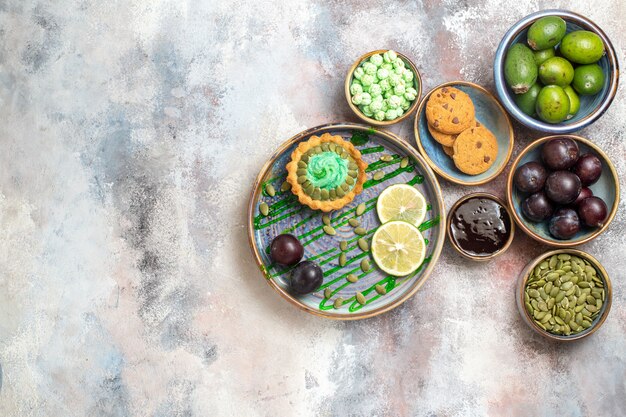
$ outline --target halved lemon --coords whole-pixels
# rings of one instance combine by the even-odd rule
[[[409,223],[404,221],[390,221],[382,225],[377,229],[372,238],[371,251],[374,260],[379,267],[385,272],[394,276],[406,276],[417,270],[424,260],[426,252],[426,245],[423,237],[421,233],[416,227]]]
[[[394,220],[402,220],[418,226],[425,220],[427,204],[423,195],[416,189],[412,186],[407,184],[397,184],[387,187],[379,196],[377,202],[377,213],[382,224]]]

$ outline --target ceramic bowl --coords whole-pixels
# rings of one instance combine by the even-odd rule
[[[591,241],[607,229],[616,214],[619,203],[619,181],[617,172],[613,164],[608,157],[599,147],[589,140],[579,136],[571,135],[556,135],[541,138],[531,143],[521,152],[512,165],[507,182],[507,198],[514,220],[521,229],[532,238],[547,245],[557,247],[569,247],[579,245]],[[551,236],[548,229],[548,221],[536,223],[526,219],[522,213],[521,206],[527,195],[518,191],[513,184],[514,173],[519,166],[531,161],[541,161],[541,148],[547,141],[560,137],[567,137],[576,141],[579,147],[581,155],[590,152],[596,155],[601,160],[603,167],[601,176],[597,182],[589,187],[593,192],[594,196],[600,197],[606,203],[609,213],[605,224],[599,228],[589,228],[583,227],[573,238],[566,240],[560,240]]]
[[[484,88],[474,83],[462,81],[452,81],[437,86],[422,98],[417,111],[414,123],[414,130],[417,147],[433,170],[442,177],[451,182],[467,186],[484,184],[492,180],[503,171],[512,154],[514,139],[513,129],[507,113],[494,96]],[[496,136],[498,143],[498,154],[495,162],[486,172],[476,175],[469,175],[462,172],[456,167],[452,158],[445,154],[443,148],[432,136],[428,130],[427,121],[425,113],[426,104],[431,94],[436,90],[447,86],[456,88],[468,94],[474,103],[476,119],[487,127]]]
[[[506,109],[513,117],[526,127],[554,134],[567,133],[579,130],[595,122],[607,110],[614,98],[617,90],[618,84],[619,67],[616,53],[609,39],[602,29],[589,19],[576,13],[564,10],[555,9],[536,12],[525,17],[512,26],[502,39],[496,52],[494,64],[494,80],[498,96]],[[507,87],[504,77],[504,62],[508,49],[515,43],[525,43],[528,28],[537,20],[543,17],[558,15],[566,21],[568,33],[577,30],[587,30],[596,33],[604,42],[606,53],[598,63],[602,68],[605,74],[605,82],[601,91],[593,96],[580,96],[580,109],[574,117],[561,123],[551,124],[525,114],[519,109],[514,101],[515,94]]]
[[[514,239],[515,225],[511,211],[505,202],[493,194],[482,192],[477,192],[466,195],[457,200],[451,208],[448,213],[446,225],[446,231],[448,239],[452,247],[465,258],[477,261],[488,261],[504,253],[510,246]],[[489,255],[483,256],[478,256],[467,252],[458,245],[452,235],[452,219],[455,211],[462,203],[473,198],[485,198],[493,200],[500,204],[506,211],[510,220],[510,234],[508,239],[504,246],[499,250]]]
[[[353,64],[347,74],[344,87],[346,100],[352,111],[362,120],[371,125],[378,126],[388,126],[399,122],[410,116],[415,110],[417,108],[422,91],[421,79],[419,71],[413,62],[405,55],[396,51],[396,53],[414,73],[414,87],[417,91],[417,96],[407,111],[400,117],[393,120],[387,120],[379,121],[373,118],[371,118],[362,113],[358,107],[352,103],[350,91],[350,86],[354,77],[353,74],[357,67],[371,56],[375,54],[382,54],[388,51],[388,49],[382,49],[369,52],[363,55],[357,60]]]
[[[608,315],[611,307],[612,299],[612,286],[607,272],[597,259],[585,252],[573,249],[561,249],[544,253],[531,261],[526,265],[517,278],[515,293],[516,303],[520,314],[523,320],[533,331],[550,340],[562,342],[569,342],[581,339],[589,336],[593,334],[602,326]],[[531,272],[544,260],[556,254],[556,255],[563,254],[575,255],[588,261],[596,270],[597,274],[596,276],[602,280],[605,291],[605,297],[599,314],[592,323],[590,327],[579,333],[567,336],[554,334],[547,331],[538,326],[530,315],[525,306],[525,288]]]

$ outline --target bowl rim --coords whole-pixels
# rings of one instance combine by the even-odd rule
[[[416,109],[422,93],[422,83],[421,76],[415,64],[405,55],[393,49],[379,49],[364,54],[355,61],[347,73],[344,84],[344,92],[347,103],[355,115],[365,122],[377,126],[387,126],[395,124],[409,117]],[[402,116],[393,120],[387,120],[379,121],[373,118],[368,117],[362,113],[358,107],[351,102],[350,85],[353,78],[353,74],[356,68],[366,59],[375,54],[380,54],[392,50],[407,63],[409,64],[414,74],[414,80],[417,84],[417,90],[418,94],[412,104]]]
[[[516,304],[524,322],[535,332],[550,340],[561,342],[569,342],[582,339],[591,335],[597,331],[606,320],[612,305],[612,284],[608,273],[601,263],[589,253],[577,249],[569,248],[557,249],[542,253],[527,263],[518,276],[515,291]],[[603,311],[590,328],[574,335],[569,336],[552,334],[536,325],[526,309],[524,303],[524,289],[529,276],[530,271],[536,267],[541,261],[556,254],[569,254],[584,258],[589,261],[602,276],[605,286],[606,293],[603,305]]]
[[[276,149],[262,166],[252,186],[247,205],[247,230],[248,244],[257,265],[264,279],[270,287],[291,304],[301,310],[319,317],[333,320],[346,321],[364,319],[376,316],[397,308],[417,293],[431,275],[440,257],[445,239],[445,224],[441,220],[436,227],[440,237],[437,241],[433,249],[431,261],[427,264],[422,273],[422,278],[414,283],[412,288],[393,302],[369,311],[352,314],[334,315],[309,307],[298,298],[279,286],[274,279],[267,279],[265,265],[259,254],[259,249],[256,241],[253,220],[256,210],[256,197],[262,190],[263,179],[278,157],[293,144],[302,139],[328,129],[351,129],[369,132],[373,129],[376,133],[400,148],[405,149],[409,155],[418,161],[422,165],[424,178],[431,181],[435,198],[440,209],[439,215],[441,219],[446,219],[446,209],[442,189],[436,176],[424,159],[409,143],[393,133],[383,129],[374,129],[367,125],[348,122],[339,122],[319,125],[297,133],[281,144]]]
[[[498,96],[506,109],[516,120],[526,127],[553,134],[560,134],[573,132],[581,129],[591,124],[601,117],[610,106],[616,94],[619,81],[619,64],[616,52],[610,40],[601,28],[588,18],[575,12],[562,9],[548,9],[529,14],[511,26],[502,39],[496,51],[494,61],[494,82]],[[506,52],[511,45],[514,37],[531,25],[532,23],[540,18],[555,15],[561,17],[597,34],[603,41],[609,65],[610,76],[609,87],[606,96],[592,112],[576,122],[569,124],[550,124],[531,117],[522,112],[508,94],[504,76],[503,69]]]
[[[533,239],[549,246],[560,248],[567,248],[583,244],[591,241],[605,231],[613,220],[619,208],[620,196],[620,190],[619,177],[616,168],[612,162],[602,149],[590,140],[580,136],[571,134],[561,134],[546,136],[535,140],[526,146],[519,154],[514,161],[509,172],[507,180],[506,189],[507,201],[510,207],[515,221],[520,228],[529,236]],[[527,226],[525,221],[517,212],[514,207],[513,200],[513,178],[517,167],[522,159],[529,151],[542,144],[552,139],[558,138],[570,138],[576,141],[580,142],[589,147],[605,161],[613,177],[615,184],[615,200],[604,225],[587,236],[577,240],[557,241],[549,240],[539,235],[533,231]]]
[[[467,81],[457,80],[442,83],[434,87],[426,94],[421,98],[414,120],[414,135],[417,146],[420,152],[431,168],[440,176],[450,182],[467,186],[472,186],[481,185],[490,182],[503,172],[511,158],[514,145],[514,132],[512,124],[508,114],[495,95],[483,87],[475,83]],[[481,180],[472,181],[468,181],[454,177],[449,174],[440,168],[428,155],[422,144],[422,140],[419,131],[419,124],[422,111],[431,94],[438,89],[448,86],[453,87],[457,85],[464,85],[478,90],[484,93],[493,100],[493,101],[500,110],[509,128],[509,142],[507,154],[500,167],[494,171],[491,175]]]
[[[488,261],[502,254],[508,250],[514,240],[515,228],[515,223],[512,219],[511,209],[508,206],[506,202],[494,194],[486,192],[475,192],[463,196],[456,201],[448,211],[446,222],[446,234],[452,247],[464,257],[479,262]],[[495,201],[505,208],[510,220],[510,234],[504,246],[496,252],[486,256],[479,256],[470,254],[466,252],[457,244],[452,235],[451,229],[452,215],[461,203],[473,198],[487,198]]]

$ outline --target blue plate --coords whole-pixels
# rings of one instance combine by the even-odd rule
[[[479,185],[489,182],[502,172],[509,160],[513,149],[514,136],[512,126],[506,112],[494,96],[482,87],[470,82],[456,81],[439,85],[429,92],[422,100],[418,108],[414,125],[414,131],[418,148],[428,163],[435,172],[449,181],[464,185]],[[462,172],[456,167],[452,158],[446,155],[441,145],[432,136],[428,130],[425,112],[426,104],[432,92],[445,86],[454,87],[468,94],[474,103],[476,119],[487,127],[496,136],[498,143],[498,154],[495,162],[486,172],[476,175],[469,175]]]
[[[254,186],[248,209],[248,235],[253,254],[267,282],[283,297],[299,308],[322,317],[347,320],[371,317],[396,307],[413,295],[424,282],[436,264],[445,239],[445,210],[440,187],[434,174],[419,154],[405,142],[385,131],[359,124],[331,124],[310,129],[295,136],[281,146],[261,170]],[[367,170],[368,178],[363,190],[352,202],[341,209],[329,213],[336,235],[331,237],[323,232],[322,213],[301,205],[290,191],[278,191],[286,177],[285,165],[290,161],[292,151],[300,142],[308,140],[312,135],[321,135],[325,133],[341,136],[355,145],[369,165]],[[361,251],[356,242],[359,237],[348,223],[360,203],[366,203],[366,211],[358,219],[368,233],[364,236],[368,241],[380,224],[376,211],[377,196],[387,187],[399,183],[410,183],[424,195],[429,207],[425,220],[419,228],[428,244],[425,262],[416,272],[405,277],[392,277],[380,270],[368,253]],[[305,247],[304,260],[315,260],[324,271],[324,282],[318,291],[303,296],[292,294],[289,290],[290,268],[276,265],[269,256],[269,247],[272,240],[281,233],[290,233],[296,236]],[[338,263],[340,241],[348,241],[347,262],[342,268]],[[270,206],[267,218],[259,213],[259,205],[263,202]],[[272,184],[277,191],[275,196],[269,196],[264,190],[267,184]],[[366,272],[361,271],[360,264],[363,259],[369,259],[371,268]],[[353,284],[345,279],[350,274],[358,274],[359,280]],[[362,306],[356,299],[357,290],[365,297],[366,303]],[[384,177],[377,181],[371,177],[378,171],[384,172]],[[377,294],[376,285],[384,286],[386,294]],[[392,161],[380,161],[382,154],[393,156]],[[410,161],[406,166],[401,166],[401,160],[407,156]],[[342,298],[341,306],[334,308],[333,304],[338,298]],[[332,292],[328,299],[324,294],[327,287]]]
[[[590,20],[583,16],[572,12],[557,9],[540,11],[527,16],[511,27],[502,40],[496,52],[494,64],[494,77],[496,89],[499,98],[508,112],[523,125],[538,130],[553,133],[567,133],[579,130],[591,124],[596,120],[607,110],[613,99],[617,90],[619,69],[616,53],[610,41],[601,29]],[[515,43],[526,43],[526,36],[529,26],[542,17],[555,15],[565,19],[567,27],[567,33],[578,30],[588,30],[596,33],[604,42],[606,53],[598,62],[605,74],[605,81],[602,89],[599,93],[589,96],[580,95],[581,106],[577,114],[571,119],[555,124],[546,123],[539,119],[527,115],[518,108],[514,101],[515,94],[507,87],[503,74],[504,62],[508,49]]]
[[[573,135],[562,136],[558,135],[541,138],[535,141],[523,150],[514,163],[509,174],[507,185],[507,195],[509,206],[512,210],[514,220],[530,237],[547,245],[559,247],[569,247],[585,243],[595,238],[605,230],[613,219],[617,211],[619,203],[619,180],[614,166],[605,153],[588,139]],[[602,174],[598,181],[589,187],[595,196],[600,197],[606,204],[609,212],[607,220],[603,227],[599,228],[582,227],[580,231],[572,238],[567,240],[562,240],[552,237],[548,229],[548,221],[534,223],[526,219],[521,210],[521,204],[528,195],[518,191],[513,184],[514,173],[519,166],[531,161],[541,161],[541,148],[545,142],[558,137],[566,137],[574,139],[579,146],[580,154],[593,153],[602,161]]]

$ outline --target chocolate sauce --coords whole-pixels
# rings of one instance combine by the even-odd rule
[[[485,256],[493,254],[504,247],[510,235],[511,219],[503,206],[496,201],[488,198],[480,197],[473,197],[460,204],[452,214],[451,229],[451,234],[455,242],[463,251],[475,256]]]

